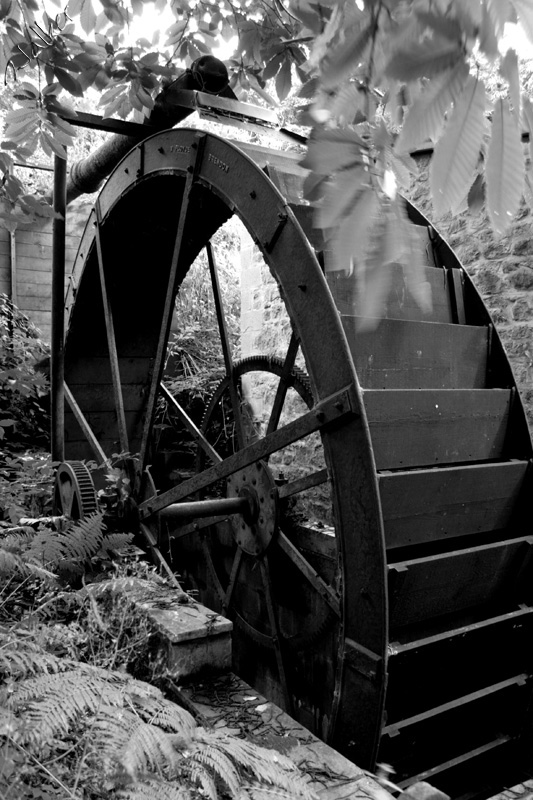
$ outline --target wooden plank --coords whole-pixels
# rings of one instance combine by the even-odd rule
[[[525,598],[517,596],[521,586],[523,571],[530,566],[532,537],[523,537],[517,539],[455,551],[449,553],[398,562],[389,565],[388,572],[390,623],[392,629],[495,602],[523,602]]]
[[[53,246],[50,244],[45,244],[37,242],[19,242],[17,236],[17,255],[23,264],[26,257],[40,258],[51,263]],[[73,260],[77,252],[77,247],[75,243],[75,237],[71,237],[71,240],[69,241],[70,247],[66,246],[66,254],[68,259]],[[9,255],[10,250],[9,246],[9,242],[0,241],[0,255]]]
[[[416,783],[423,782],[432,782],[435,777],[447,773],[456,768],[465,765],[471,770],[473,762],[487,755],[492,759],[494,758],[494,751],[503,746],[508,745],[513,741],[513,737],[508,735],[500,736],[486,744],[468,751],[456,757],[425,770],[397,784],[400,788],[405,789]],[[468,794],[467,797],[476,796]],[[484,769],[486,776],[488,772]],[[464,788],[464,782],[461,787]]]
[[[524,479],[528,464],[524,461],[497,463],[392,473],[379,475],[379,484],[387,548],[394,548],[502,529],[508,525]]]
[[[449,323],[453,322],[450,293],[447,277],[448,270],[436,269],[433,265],[420,266],[421,280],[429,285],[432,299],[432,311],[425,313],[417,304],[406,283],[403,267],[398,264],[392,264],[388,266],[391,278],[391,287],[385,300],[382,317],[392,319],[403,319]],[[326,276],[329,287],[337,307],[341,313],[351,316],[357,314],[358,295],[356,282],[354,276],[347,276],[342,272],[328,272]]]
[[[112,384],[108,357],[97,357],[85,358],[79,353],[79,357],[66,365],[66,379],[71,386],[78,384],[82,385],[99,384]],[[119,358],[120,370],[125,384],[141,384],[147,380],[153,360],[149,358],[132,358]]]
[[[17,243],[42,244],[52,246],[52,231],[40,230],[26,230],[17,228]],[[67,232],[66,237],[66,246],[76,249],[80,238],[80,235],[71,234]]]
[[[44,272],[51,272],[51,261],[37,256],[25,256],[23,262],[24,268],[26,269]],[[69,265],[73,263],[74,259],[74,254],[71,250],[68,256],[73,255],[66,260]],[[5,257],[5,256],[0,256],[0,265]]]
[[[80,385],[78,384],[68,383],[74,396],[82,403],[84,408],[91,409],[92,412],[113,411],[113,386],[111,382],[108,383],[93,383]],[[144,394],[146,390],[145,384],[122,384],[125,411],[135,411],[142,407],[144,400]]]
[[[428,716],[400,729],[382,737],[378,759],[394,765],[396,772],[394,778],[399,781],[448,761],[457,759],[504,736],[515,737],[520,734],[525,721],[531,694],[526,675],[520,675],[487,688],[483,693],[479,692],[457,698],[455,702],[439,709],[439,713]],[[437,680],[441,678],[440,674],[432,677]]]
[[[377,468],[383,470],[498,459],[506,458],[505,446],[507,425],[511,399],[511,391],[502,389],[482,390],[365,390],[363,393]]]
[[[359,317],[344,315],[340,317],[345,331],[361,385],[366,388],[380,389],[425,388],[483,388],[486,384],[488,336],[487,327],[461,326],[452,324],[404,320],[382,319],[375,330],[358,332]]]
[[[484,686],[496,683],[523,672],[530,672],[533,668],[530,645],[533,632],[533,607],[524,607],[514,611],[427,637],[403,643],[393,642],[389,645],[387,700],[387,722],[391,723],[449,701],[458,696],[472,692]],[[445,675],[445,680],[428,680],[428,675]]]

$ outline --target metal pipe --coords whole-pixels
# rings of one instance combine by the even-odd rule
[[[53,222],[52,290],[51,349],[50,369],[51,391],[51,452],[53,461],[64,461],[64,302],[65,256],[66,208],[66,188],[67,166],[66,158],[62,158],[56,155],[54,161],[54,173],[53,206],[55,214]]]
[[[114,135],[107,140],[89,156],[77,162],[72,166],[67,187],[67,204],[82,194],[95,192],[121,159],[136,145],[157,131],[171,128],[192,113],[195,109],[178,104],[177,94],[185,90],[195,90],[230,98],[237,99],[228,84],[229,78],[227,69],[223,62],[210,55],[205,55],[196,60],[192,65],[155,98],[154,106],[147,121],[150,126],[144,134],[132,136]]]
[[[173,504],[167,507],[160,512],[162,518],[172,519],[172,521],[186,520],[190,519],[208,517],[212,515],[235,514],[239,513],[245,515],[251,512],[251,502],[249,497],[233,497],[231,498],[225,498],[186,502]]]

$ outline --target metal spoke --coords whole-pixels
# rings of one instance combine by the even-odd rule
[[[265,591],[265,597],[270,625],[272,630],[272,640],[274,645],[280,681],[285,699],[286,709],[290,715],[292,712],[292,701],[288,686],[287,678],[283,661],[283,656],[281,648],[281,642],[278,625],[272,595],[272,587],[269,568],[267,560],[263,558],[260,561],[260,568]]]
[[[101,289],[104,313],[110,365],[112,377],[114,400],[117,419],[118,432],[121,452],[129,452],[129,446],[119,365],[112,308],[107,289],[107,284],[104,267],[101,238],[101,215],[99,199],[95,205],[96,223],[95,236]]]
[[[218,481],[259,460],[265,459],[273,453],[333,422],[339,423],[339,421],[352,415],[351,398],[351,386],[346,388],[322,401],[313,409],[263,439],[253,443],[203,472],[149,500],[139,505],[141,517],[147,517],[171,504],[210,486]]]
[[[65,382],[64,387],[65,398],[74,416],[81,428],[83,433],[94,453],[99,464],[103,464],[107,461],[107,457],[84,415],[81,410],[67,384]]]
[[[223,458],[217,453],[201,431],[197,427],[165,385],[161,383],[161,391],[168,403],[170,403],[181,421],[186,428],[197,440],[198,444],[204,452],[213,463],[219,463]]]
[[[278,535],[276,539],[277,544],[316,591],[318,592],[333,611],[337,617],[341,618],[341,610],[339,598],[332,588],[327,584],[311,565],[298,549],[282,531],[278,531]]]
[[[223,604],[223,612],[226,614],[231,602],[233,592],[238,575],[242,559],[242,549],[237,548],[233,562],[230,577]]]
[[[225,601],[226,595],[216,571],[207,541],[207,537],[206,533],[202,533],[202,548],[215,588],[223,606]]]
[[[266,435],[268,435],[277,429],[288,389],[290,384],[290,376],[293,369],[296,357],[299,347],[299,341],[293,331],[283,366],[283,370],[281,375],[279,381],[270,416],[267,428]]]
[[[174,305],[176,276],[183,243],[191,190],[196,180],[197,174],[201,164],[205,142],[205,134],[197,134],[195,141],[191,149],[191,163],[187,173],[185,186],[182,199],[177,230],[168,278],[168,287],[162,314],[158,344],[153,366],[150,390],[145,409],[145,417],[140,454],[140,475],[145,468],[148,455],[148,450],[153,423],[154,412],[161,379],[172,317],[172,313]]]
[[[238,447],[240,449],[244,446],[245,442],[244,429],[241,414],[241,405],[235,381],[230,342],[226,322],[220,289],[220,283],[218,277],[218,272],[211,244],[209,241],[206,246],[206,250],[211,280],[216,313],[225,367],[226,374],[229,380],[229,389]]]
[[[325,483],[328,479],[328,470],[325,468],[290,482],[279,487],[279,495],[280,499],[295,495],[308,489]]]

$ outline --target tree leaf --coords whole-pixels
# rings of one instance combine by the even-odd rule
[[[479,34],[479,46],[481,51],[488,59],[492,61],[499,56],[498,39],[496,31],[496,24],[492,15],[490,15],[486,4],[482,5],[482,19]]]
[[[61,86],[74,96],[83,97],[83,91],[79,82],[67,71],[59,67],[54,67],[54,74]]]
[[[436,145],[430,167],[430,186],[435,212],[439,215],[449,210],[454,211],[464,199],[471,183],[471,177],[478,162],[484,129],[485,87],[483,82],[473,76],[469,76],[447,124],[444,133]]]
[[[325,89],[329,89],[334,87],[351,73],[359,63],[371,39],[373,31],[375,30],[374,25],[367,25],[352,39],[354,31],[349,31],[343,44],[339,47],[335,49],[331,57],[327,59],[322,71],[322,84]]]
[[[431,140],[435,141],[439,136],[445,123],[445,115],[450,106],[460,94],[469,72],[467,64],[462,60],[450,70],[430,83],[423,93],[416,99],[408,113],[394,149],[399,153],[411,152],[426,141]]]
[[[409,49],[401,50],[394,53],[386,65],[384,74],[388,77],[401,81],[409,82],[423,77],[430,78],[435,76],[455,65],[459,61],[464,60],[462,44],[451,42],[445,39],[428,39],[423,41],[412,44]]]
[[[488,216],[495,231],[501,235],[505,231],[518,210],[523,190],[525,168],[520,133],[516,118],[510,111],[508,101],[499,98],[495,105],[492,123],[492,133],[487,156],[486,171],[486,205]]]
[[[509,91],[512,107],[518,118],[520,111],[520,83],[518,62],[518,58],[515,50],[509,49],[500,63],[500,73],[505,79],[509,86]]]
[[[338,172],[328,186],[321,205],[316,214],[316,223],[318,227],[327,230],[338,225],[349,207],[353,203],[360,192],[370,187],[368,172],[361,166]]]
[[[512,9],[509,0],[486,0],[485,4],[489,15],[492,20],[496,37],[500,37],[503,35],[505,26],[507,22],[511,21]]]
[[[339,271],[344,270],[348,275],[353,273],[355,263],[362,263],[365,258],[371,229],[375,224],[377,218],[379,206],[377,195],[372,188],[368,188],[360,194],[350,213],[341,224],[337,230],[332,240],[332,260],[326,260],[326,271]]]
[[[365,141],[354,131],[348,129],[344,130],[333,130],[321,132],[309,139],[307,153],[300,165],[304,168],[312,170],[324,175],[330,175],[337,170],[350,167],[362,162],[368,151],[368,147]]]
[[[533,5],[531,4],[531,0],[511,0],[516,11],[518,18],[518,22],[521,26],[526,34],[530,42],[533,43]]]
[[[286,98],[290,91],[292,86],[291,61],[288,56],[283,62],[279,71],[276,77],[275,86],[276,84],[276,91],[280,102],[283,102]]]
[[[406,286],[422,311],[429,314],[432,308],[431,285],[426,281],[424,267],[420,254],[419,242],[415,233],[417,228],[408,218],[404,197],[398,196],[392,207],[393,216],[391,226],[397,242],[397,250],[396,261],[402,265]]]

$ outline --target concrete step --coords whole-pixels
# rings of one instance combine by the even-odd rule
[[[185,592],[169,587],[166,583],[132,577],[116,579],[90,585],[86,588],[94,597],[106,592],[127,597],[140,614],[146,617],[153,628],[156,636],[156,659],[160,660],[163,668],[174,681],[181,682],[206,675],[223,673],[231,669],[232,654],[231,645],[231,634],[233,626],[230,620],[219,615],[197,602]]]

